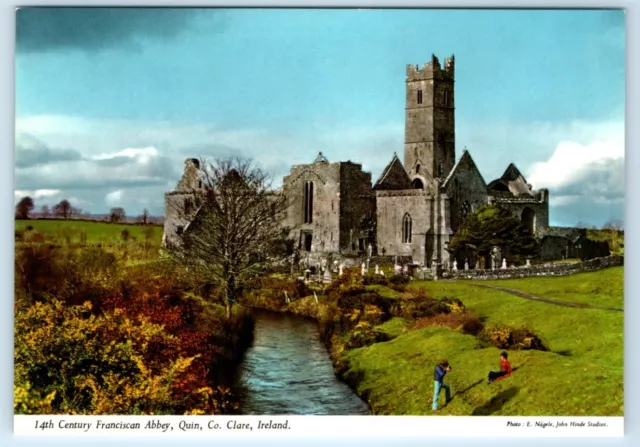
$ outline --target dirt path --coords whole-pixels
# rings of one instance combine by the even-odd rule
[[[501,291],[522,298],[530,300],[537,301],[560,306],[576,308],[583,308],[605,310],[623,312],[623,309],[609,307],[595,306],[581,303],[562,301],[558,301],[533,295],[516,290],[495,286],[483,284],[454,281],[450,281],[477,287],[487,288]]]

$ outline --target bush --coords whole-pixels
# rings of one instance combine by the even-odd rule
[[[387,334],[376,328],[371,323],[364,321],[360,321],[355,327],[353,331],[348,334],[346,342],[346,349],[353,349],[371,345],[378,342],[387,341],[389,338]]]
[[[404,292],[408,283],[409,283],[410,279],[408,276],[402,275],[396,275],[391,276],[389,282],[389,286],[394,290],[400,292]]]
[[[478,334],[478,338],[483,345],[491,345],[501,349],[522,350],[530,350],[532,349],[544,351],[548,351],[548,349],[540,338],[531,331],[525,328],[521,328],[515,329],[505,325],[499,324],[487,326]]]
[[[416,319],[426,317],[432,317],[439,314],[446,314],[452,311],[450,306],[446,301],[429,298],[410,298],[408,299],[402,299],[400,303],[400,312],[398,316],[409,319]]]
[[[483,331],[484,327],[483,323],[478,316],[471,314],[464,314],[464,318],[462,323],[461,330],[464,334],[467,334],[477,336]]]

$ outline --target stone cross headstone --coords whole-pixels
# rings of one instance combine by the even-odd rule
[[[502,260],[502,264],[501,269],[507,269],[507,262],[506,258],[503,258]]]
[[[369,258],[371,258],[372,254],[372,252],[373,248],[371,244],[369,244],[367,248],[368,259]]]
[[[375,266],[375,273],[376,275],[380,274],[379,266],[377,263]]]
[[[467,260],[465,260],[464,269],[465,270],[469,270],[469,264]]]
[[[361,272],[362,276],[365,276],[365,263],[362,263],[361,266]]]

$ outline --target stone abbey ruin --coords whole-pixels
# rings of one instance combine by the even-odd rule
[[[371,174],[363,171],[361,165],[350,161],[331,162],[320,153],[312,163],[292,166],[279,192],[292,199],[282,224],[291,230],[289,235],[297,249],[308,262],[340,258],[357,265],[365,257],[376,257],[380,263],[401,259],[402,263],[419,265],[429,268],[436,264],[445,269],[463,269],[465,264],[479,265],[466,259],[453,259],[446,247],[466,215],[485,204],[497,204],[509,210],[525,224],[540,241],[540,258],[552,260],[575,256],[575,245],[585,232],[576,228],[549,227],[549,191],[545,189],[534,190],[513,162],[509,164],[501,177],[487,183],[478,169],[470,153],[465,149],[457,159],[455,139],[455,64],[453,56],[446,58],[442,67],[436,56],[432,60],[421,67],[410,65],[406,67],[406,107],[404,157],[402,161],[394,152],[390,161],[376,182],[372,183]],[[165,225],[163,243],[167,245],[175,243],[190,226],[183,214],[172,212],[177,207],[192,207],[192,198],[200,188],[198,159],[187,159],[184,173],[175,190],[165,193]]]

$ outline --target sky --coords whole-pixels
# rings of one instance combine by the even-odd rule
[[[66,199],[86,212],[103,213],[118,205],[133,217],[146,208],[154,215],[163,215],[163,193],[177,186],[186,158],[238,156],[253,158],[280,183],[293,164],[312,162],[320,150],[332,162],[349,160],[361,163],[375,181],[394,154],[403,155],[406,65],[429,62],[433,53],[442,61],[453,54],[456,62],[456,158],[468,149],[487,183],[500,176],[513,161],[534,187],[550,189],[550,225],[571,226],[579,222],[598,226],[624,217],[625,95],[625,17],[622,11],[584,10],[339,10],[23,8],[16,15],[16,106],[15,201],[29,194],[39,208]]]

